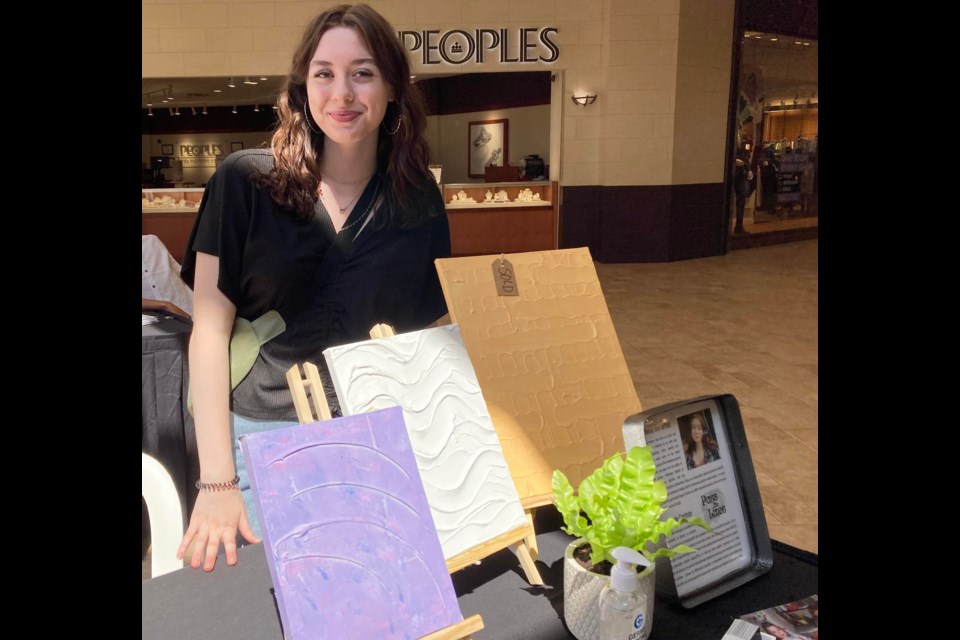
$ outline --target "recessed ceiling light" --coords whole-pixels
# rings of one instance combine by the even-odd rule
[[[810,46],[810,42],[805,42],[804,41],[803,46]]]
[[[217,93],[221,93],[222,91],[222,89],[214,89],[213,92]]]
[[[268,77],[264,76],[259,77],[260,81],[267,81],[268,79]]]
[[[773,42],[777,42],[778,40],[778,38],[770,38],[770,41]]]
[[[232,77],[228,79],[227,87],[234,88],[236,87],[236,85],[233,78]]]

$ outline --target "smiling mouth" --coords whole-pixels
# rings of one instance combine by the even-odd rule
[[[337,112],[331,112],[327,115],[332,119],[339,122],[348,122],[353,120],[357,118],[361,115],[359,112],[351,111],[339,111]]]

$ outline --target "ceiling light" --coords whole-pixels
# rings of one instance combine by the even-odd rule
[[[148,108],[148,116],[153,116],[152,108]]]
[[[237,113],[237,107],[234,105],[232,109],[232,113],[235,114]]]
[[[770,38],[770,41],[773,42],[777,42],[778,40],[778,38]]]
[[[268,77],[264,76],[259,77],[260,81],[267,81],[268,79]]]
[[[803,46],[810,46],[810,42],[805,42],[804,41]]]
[[[217,93],[221,93],[222,91],[222,89],[214,89],[213,92]]]
[[[257,103],[254,108],[254,112],[260,112],[259,106]]]
[[[236,87],[236,85],[233,78],[232,77],[228,79],[227,87],[234,88]]]
[[[202,112],[202,115],[206,115],[208,114],[206,105],[205,107],[204,105]]]
[[[248,77],[246,77],[244,81],[245,86],[246,85],[258,85],[257,81],[252,80]]]
[[[801,45],[804,44],[800,41],[794,41],[794,44],[797,45]]]
[[[272,108],[273,110],[277,110],[279,108],[275,105],[273,105]]]
[[[152,103],[146,103],[147,108],[148,107],[151,107],[152,105]]]
[[[761,35],[757,35],[753,37],[755,37],[755,39],[762,39],[762,36]]]

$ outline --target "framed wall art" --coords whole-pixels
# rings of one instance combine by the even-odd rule
[[[484,166],[506,166],[508,162],[508,119],[495,119],[497,120],[476,121],[468,122],[468,176],[474,178],[484,178]]]
[[[174,152],[174,146],[171,144],[161,144],[161,154],[165,156],[172,156]]]

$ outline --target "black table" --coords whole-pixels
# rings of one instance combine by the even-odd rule
[[[240,548],[238,565],[228,568],[222,556],[211,574],[187,568],[142,583],[142,640],[154,639],[255,640],[282,640],[281,629],[271,590],[271,582],[262,545]],[[493,639],[541,640],[572,638],[563,623],[563,551],[573,538],[558,530],[547,531],[553,517],[539,518],[536,527],[540,557],[537,564],[546,586],[534,587],[527,583],[515,557],[506,549],[483,560],[481,565],[468,567],[452,575],[463,617],[480,613],[486,627],[473,637]],[[770,572],[690,611],[658,599],[655,605],[651,640],[720,640],[736,616],[796,600],[818,592],[818,556],[773,540],[774,564]]]
[[[171,475],[178,492],[186,519],[196,497],[195,481],[199,476],[199,465],[193,419],[186,410],[186,402],[188,386],[187,349],[192,324],[186,321],[161,316],[160,322],[142,326],[142,392],[141,396],[142,416],[142,451],[156,458]]]

